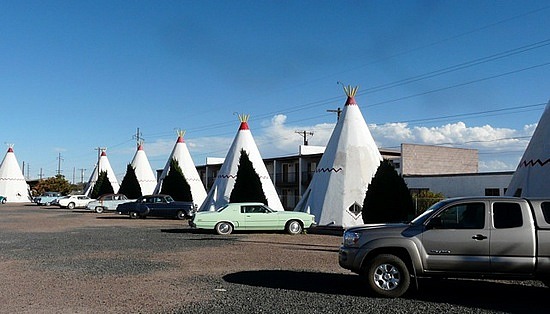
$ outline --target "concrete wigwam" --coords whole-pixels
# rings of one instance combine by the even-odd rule
[[[329,140],[325,151],[320,161],[310,184],[299,203],[295,207],[295,211],[307,212],[314,215],[319,226],[328,226],[349,227],[363,223],[361,211],[367,188],[378,168],[382,159],[381,155],[372,137],[367,125],[355,100],[355,95],[357,91],[357,87],[346,86],[344,90],[347,96],[345,106]]]
[[[207,197],[199,209],[199,211],[213,211],[223,206],[228,203],[236,180],[241,149],[246,152],[254,168],[260,179],[264,193],[268,202],[268,206],[274,210],[280,211],[284,210],[275,188],[249,128],[248,121],[249,115],[239,115],[240,123],[239,129],[213,185],[210,189]]]
[[[161,191],[163,180],[167,176],[170,169],[170,164],[172,159],[177,160],[185,178],[190,187],[193,200],[193,203],[200,207],[206,197],[206,191],[193,161],[184,139],[185,131],[180,130],[177,132],[178,138],[161,174],[157,184],[153,193],[158,193]]]
[[[550,110],[550,101],[546,107],[529,143],[526,149],[506,191],[506,196],[537,197],[546,197],[550,196]]]
[[[113,189],[114,193],[117,193],[120,187],[119,183],[107,157],[106,150],[102,148],[101,152],[100,157],[84,191],[84,194],[90,196],[101,172],[106,171],[107,173],[107,177]]]
[[[6,197],[8,202],[29,202],[31,201],[29,189],[13,150],[13,146],[10,145],[6,154],[0,165],[0,195]]]
[[[157,181],[146,154],[143,148],[143,144],[139,143],[137,150],[131,163],[131,166],[134,168],[137,179],[141,189],[142,195],[152,194],[156,186]]]

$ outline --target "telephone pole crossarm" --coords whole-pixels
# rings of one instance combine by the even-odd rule
[[[310,131],[301,130],[303,131],[295,131],[295,132],[303,137],[303,145],[307,146],[308,144],[308,138],[307,140],[308,135],[313,137],[314,133]]]

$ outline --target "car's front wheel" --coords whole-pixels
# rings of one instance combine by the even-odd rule
[[[4,204],[6,203],[6,199],[5,198],[1,200],[1,203]]]
[[[402,296],[408,289],[410,284],[410,276],[406,264],[397,256],[389,254],[380,254],[372,259],[368,265],[366,271],[367,280],[370,287],[375,293],[381,296],[393,298]]]
[[[102,206],[99,206],[95,207],[95,212],[101,214],[99,213],[103,213],[104,209]]]
[[[292,235],[296,235],[301,233],[303,230],[303,228],[300,222],[296,220],[290,220],[286,225],[285,230],[288,234]]]
[[[216,233],[220,235],[227,235],[231,234],[233,230],[233,226],[230,223],[226,222],[220,222],[216,224],[215,229]]]
[[[71,202],[67,205],[67,208],[71,210],[75,208],[75,203]]]

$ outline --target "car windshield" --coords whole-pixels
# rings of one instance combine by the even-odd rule
[[[447,204],[452,201],[449,199],[447,200],[443,200],[434,204],[425,211],[410,222],[410,223],[414,225],[423,224],[426,220],[429,216],[430,217],[433,212],[436,211]]]
[[[170,196],[166,196],[165,199],[166,202],[174,202],[174,199]]]

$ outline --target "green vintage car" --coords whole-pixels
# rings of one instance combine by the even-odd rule
[[[230,203],[214,211],[210,211],[198,212],[190,222],[191,227],[195,228],[215,230],[219,235],[228,235],[234,230],[283,230],[292,235],[298,234],[315,224],[314,216],[303,212],[285,211],[276,211],[261,203]]]

